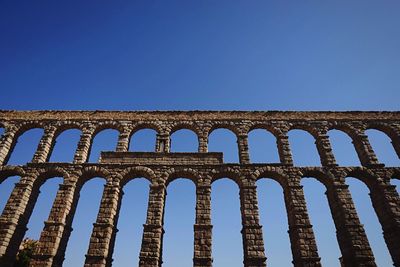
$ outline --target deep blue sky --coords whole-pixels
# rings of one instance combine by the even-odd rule
[[[63,1],[1,1],[0,6],[0,86],[2,94],[0,108],[7,109],[224,109],[266,110],[271,109],[300,110],[398,110],[400,75],[400,22],[398,1],[251,1],[176,1]]]
[[[400,2],[392,1],[137,1],[0,1],[0,109],[45,109],[178,110],[208,109],[221,110],[399,110],[400,88]],[[191,181],[180,179],[168,185],[165,219],[164,267],[190,267],[192,259],[195,189]],[[237,186],[226,178],[212,184],[213,255],[215,267],[242,266],[241,225]],[[269,178],[258,182],[260,214],[269,266],[292,266],[285,208],[281,187]],[[136,266],[147,205],[148,181],[139,179],[125,185],[114,258],[114,266]],[[340,253],[335,237],[335,229],[329,213],[324,187],[313,179],[306,179],[302,182],[323,266],[337,266]],[[95,178],[84,185],[78,206],[64,266],[73,267],[82,265],[93,223],[96,217],[104,180]],[[348,179],[355,204],[365,228],[379,266],[390,266],[391,260],[382,237],[379,223],[371,205],[366,187],[353,179]],[[26,236],[38,239],[61,179],[54,178],[44,184]],[[320,165],[313,138],[303,132],[289,132],[289,139],[296,165]],[[249,136],[251,162],[278,162],[275,139],[264,131],[256,131]],[[226,162],[237,162],[237,148],[235,135],[219,129],[210,136],[209,151],[222,151]],[[41,130],[33,130],[20,138],[8,164],[23,164],[31,159],[42,134]],[[331,132],[330,136],[339,165],[360,165],[349,138],[342,133]],[[389,166],[399,166],[400,162],[388,138],[381,133],[372,131],[368,135],[378,158]],[[69,131],[58,138],[51,160],[71,162],[80,131]],[[89,161],[96,162],[100,151],[115,149],[117,133],[113,131],[97,135]],[[172,138],[172,151],[197,151],[197,137],[187,132],[177,132]],[[150,151],[154,149],[155,133],[145,130],[134,135],[131,150]],[[0,211],[18,179],[14,176],[0,184]],[[400,180],[393,180],[393,184],[400,185]]]

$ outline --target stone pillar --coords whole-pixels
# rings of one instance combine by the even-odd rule
[[[292,185],[285,186],[284,191],[284,195],[286,208],[288,217],[289,231],[288,231],[291,243],[291,247],[293,258],[293,263],[295,267],[317,267],[321,266],[320,259],[318,254],[317,247],[311,223],[310,222],[308,214],[303,190],[298,181]]]
[[[48,219],[45,223],[45,225],[40,237],[39,242],[34,253],[30,266],[35,267],[49,267],[62,266],[65,253],[66,243],[70,235],[71,229],[72,218],[75,210],[74,205],[75,199],[74,195],[76,191],[76,185],[60,184],[59,188]]]
[[[204,134],[198,136],[198,141],[199,145],[198,150],[199,153],[207,153],[208,151],[208,135]]]
[[[290,147],[288,137],[285,133],[284,135],[281,135],[277,136],[277,143],[278,151],[281,163],[285,165],[293,165],[293,161]]]
[[[333,166],[337,166],[336,161],[333,154],[332,149],[329,138],[326,134],[319,134],[316,139],[315,143],[320,157],[321,163],[322,166],[327,167]]]
[[[165,185],[151,185],[150,189],[148,206],[146,223],[144,226],[140,256],[139,267],[161,267],[162,261],[162,243],[164,231],[163,229],[164,211],[164,207],[166,194],[166,190]]]
[[[196,221],[194,227],[194,252],[193,263],[194,267],[212,267],[212,235],[211,212],[211,185],[203,186],[198,185],[196,188]]]
[[[87,162],[92,144],[93,141],[94,127],[88,127],[83,130],[83,131],[81,135],[80,140],[78,143],[77,149],[75,154],[73,163],[75,164],[79,164]]]
[[[400,199],[396,189],[396,186],[382,183],[383,184],[376,185],[372,187],[370,195],[374,209],[382,226],[384,238],[390,253],[395,266],[400,266]]]
[[[347,185],[343,183],[336,183],[330,187],[328,189],[326,193],[334,222],[336,227],[336,232],[337,238],[342,255],[341,260],[344,266],[376,266],[373,254],[371,249],[363,226],[360,222]]]
[[[242,234],[243,245],[244,255],[244,267],[257,267],[266,266],[266,259],[264,249],[264,244],[263,240],[262,227],[259,223],[259,217],[257,195],[257,191],[255,185],[240,186],[240,199],[241,207],[242,225],[243,227],[241,232]]]
[[[385,165],[381,164],[380,164],[372,148],[368,139],[368,136],[364,134],[359,134],[353,138],[353,143],[354,145],[362,166],[369,167],[375,167],[373,166],[380,167]]]
[[[38,147],[32,160],[33,163],[43,163],[48,161],[50,157],[51,153],[56,142],[55,137],[55,133],[56,135],[57,128],[51,125],[45,127],[43,136],[42,137],[38,145]]]
[[[248,147],[248,136],[244,134],[242,134],[237,136],[238,140],[237,138],[239,156],[239,160],[240,164],[248,164],[250,163]]]
[[[156,145],[156,152],[170,152],[170,136],[167,134],[157,134]]]
[[[104,190],[97,219],[94,224],[87,255],[86,254],[85,267],[110,267],[112,263],[112,257],[117,229],[118,214],[119,212],[122,196],[122,191],[118,185],[106,184]]]
[[[33,190],[33,182],[34,177],[24,177],[20,182],[16,184],[6,205],[0,218],[0,258],[2,258],[2,267],[12,266],[19,248],[19,246],[24,236],[27,229],[27,225],[34,203],[39,193],[38,190]]]
[[[116,150],[118,152],[126,152],[130,149],[129,148],[131,133],[131,129],[127,128],[129,127],[124,127],[122,131],[122,132],[119,133],[119,135]]]
[[[0,140],[0,166],[3,165],[7,164],[7,162],[11,154],[13,149],[16,145],[18,136],[16,136],[17,132],[17,131],[16,127],[12,127],[10,128],[5,128],[5,131],[3,135]]]

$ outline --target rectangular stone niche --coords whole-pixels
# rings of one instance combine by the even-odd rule
[[[175,152],[171,153],[161,152],[115,152],[107,151],[105,152],[101,152],[100,163],[111,164],[128,164],[147,165],[151,164],[168,165],[216,165],[223,164],[223,153],[219,152],[197,153]]]

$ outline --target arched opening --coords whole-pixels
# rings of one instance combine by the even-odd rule
[[[263,227],[263,237],[268,266],[292,266],[292,262],[290,242],[288,231],[288,221],[284,199],[283,190],[280,184],[274,180],[270,179],[261,179],[257,181],[257,190],[260,218],[260,223]]]
[[[249,132],[248,137],[249,150],[250,162],[253,163],[279,163],[280,161],[277,147],[276,138],[272,133],[266,130],[262,129],[256,129]]]
[[[58,190],[59,189],[59,185],[63,183],[63,177],[54,177],[49,179],[48,179],[40,186],[36,202],[35,204],[27,226],[28,230],[25,234],[25,238],[31,238],[29,239],[39,240],[42,229],[43,231],[44,223],[48,218]]]
[[[49,161],[52,162],[73,162],[74,157],[80,137],[81,133],[81,131],[77,129],[70,129],[65,131],[64,131],[58,136],[57,137],[55,141],[55,145],[53,150]]]
[[[115,151],[118,140],[119,133],[117,130],[111,129],[105,129],[96,134],[94,138],[92,146],[90,152],[89,162],[98,162],[100,157],[100,153],[103,151]]]
[[[213,264],[214,267],[223,267],[227,266],[236,267],[243,266],[243,248],[241,232],[242,225],[241,222],[240,203],[239,196],[239,188],[236,183],[229,179],[221,179],[212,183],[211,196],[211,210],[213,230],[213,240],[212,244]]]
[[[149,190],[149,181],[144,178],[134,178],[123,187],[123,195],[122,202],[119,214],[118,225],[117,224],[118,231],[115,244],[113,256],[113,266],[117,267],[118,266],[122,267],[127,266],[137,266],[139,263],[139,255],[141,247],[141,243],[143,230],[143,225],[146,220]]]
[[[370,129],[365,132],[368,137],[369,140],[373,150],[375,153],[380,163],[384,163],[387,166],[399,166],[400,164],[400,160],[396,153],[392,144],[391,143],[391,139],[386,134],[381,131],[373,129]]]
[[[335,157],[336,161],[339,166],[361,166],[360,161],[352,141],[351,137],[344,132],[339,130],[329,130],[328,134],[332,148],[332,151]]]
[[[157,132],[155,130],[151,129],[141,129],[143,130],[136,131],[131,137],[130,142],[129,151],[137,151],[150,152],[154,152],[155,150],[157,136]]]
[[[194,131],[186,129],[183,129],[176,131],[171,135],[171,137],[170,152],[197,152],[199,144],[198,143],[198,139],[197,135]]]
[[[341,255],[340,249],[336,237],[336,229],[330,210],[329,204],[325,194],[326,188],[323,184],[313,177],[304,177],[301,181],[305,196],[307,208],[315,236],[319,254],[323,266],[338,266]]]
[[[0,179],[0,213],[1,215],[11,194],[14,188],[16,183],[19,182],[20,178],[20,176],[11,176],[2,181]]]
[[[64,267],[84,266],[85,254],[86,254],[89,246],[89,242],[93,227],[93,224],[96,220],[99,209],[105,182],[104,178],[93,178],[84,184],[79,193],[80,196],[77,205],[75,214],[72,225],[73,230],[69,239],[65,255],[65,260],[63,264]]]
[[[27,131],[18,137],[17,142],[13,150],[14,151],[10,151],[11,155],[8,162],[8,165],[23,165],[31,161],[38,147],[39,142],[43,135],[44,131],[40,128],[35,128]]]
[[[193,265],[193,246],[194,242],[193,231],[193,226],[195,222],[196,190],[194,183],[190,180],[186,179],[179,179],[171,182],[167,187],[167,192],[164,216],[164,228],[165,232],[163,240],[163,266],[168,267],[184,267]]]
[[[382,233],[382,228],[380,224],[371,202],[369,195],[369,190],[367,186],[363,182],[356,178],[350,177],[346,177],[346,184],[348,184],[355,207],[361,223],[364,227],[366,233],[378,266],[393,266],[393,263],[385,242]]]
[[[400,178],[396,177],[395,177],[391,179],[391,184],[396,186],[396,189],[399,195],[400,195]]]
[[[238,149],[237,138],[235,134],[231,130],[219,128],[221,129],[214,129],[209,135],[208,151],[212,152],[223,152],[223,161],[226,163],[238,163],[239,161]]]
[[[288,135],[291,149],[293,157],[293,161],[295,166],[321,166],[320,158],[315,143],[315,138],[308,132],[304,130],[293,129],[289,131]]]

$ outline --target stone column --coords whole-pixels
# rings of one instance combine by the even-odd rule
[[[42,137],[38,145],[38,147],[32,160],[33,163],[43,163],[48,161],[50,157],[51,153],[56,142],[55,137],[55,133],[56,135],[57,128],[51,125],[45,127],[43,136]]]
[[[377,215],[382,227],[385,240],[395,266],[400,266],[400,199],[395,186],[393,185],[382,183],[372,187],[370,195],[374,209]]]
[[[126,152],[130,149],[129,148],[131,133],[131,129],[127,127],[124,127],[122,131],[122,132],[119,133],[119,135],[116,150],[118,152]]]
[[[329,187],[326,194],[328,199],[331,212],[336,228],[336,232],[337,238],[342,255],[341,260],[344,266],[376,266],[373,254],[371,249],[363,226],[360,222],[347,185],[338,181],[333,186]]]
[[[104,190],[97,219],[94,224],[87,255],[86,254],[85,267],[109,267],[112,263],[112,257],[117,229],[118,214],[119,212],[122,196],[122,191],[118,185],[106,184]]]
[[[199,145],[198,150],[199,153],[207,153],[208,151],[208,135],[206,134],[202,134],[198,136],[198,141]]]
[[[242,227],[242,235],[244,255],[244,267],[257,267],[266,266],[266,258],[264,250],[264,244],[263,240],[262,227],[259,223],[259,217],[257,195],[256,185],[252,185],[240,186],[240,201],[241,205]]]
[[[308,214],[304,196],[303,187],[299,184],[301,179],[295,179],[299,181],[285,186],[284,191],[284,195],[286,208],[288,217],[289,231],[288,231],[291,243],[291,247],[293,258],[293,263],[295,267],[314,267],[321,266],[320,259],[317,249],[315,238]]]
[[[160,267],[162,263],[162,243],[164,231],[163,229],[164,211],[164,207],[166,194],[166,190],[165,185],[151,185],[150,189],[148,206],[146,223],[144,226],[140,256],[139,267]]]
[[[385,166],[382,164],[380,164],[372,148],[368,139],[368,136],[364,134],[358,134],[360,135],[356,135],[353,139],[353,143],[354,145],[362,166],[368,167],[381,166]]]
[[[74,196],[76,192],[76,186],[68,184],[60,184],[59,188],[48,219],[45,223],[45,225],[40,237],[39,242],[34,253],[30,266],[37,267],[49,267],[62,266],[64,258],[66,245],[68,239],[70,235],[72,219],[74,213],[77,200]]]
[[[83,130],[83,131],[81,135],[80,140],[78,143],[77,149],[75,154],[73,163],[75,164],[79,164],[87,162],[92,144],[93,141],[94,127],[88,127]]]
[[[198,185],[196,188],[196,221],[194,227],[194,250],[193,265],[196,267],[212,267],[212,235],[211,212],[211,185]]]
[[[293,161],[290,147],[288,137],[286,134],[282,134],[282,135],[277,136],[277,143],[278,151],[281,163],[285,165],[293,165]]]
[[[18,136],[16,136],[17,132],[17,128],[15,127],[6,127],[3,135],[0,140],[0,165],[4,165],[8,163],[7,162],[11,154],[13,149],[16,145]]]
[[[170,152],[170,136],[167,134],[157,134],[156,145],[156,152]]]
[[[7,267],[12,266],[19,248],[19,246],[24,236],[27,229],[27,224],[39,191],[33,189],[33,181],[35,177],[24,177],[20,182],[16,184],[6,205],[0,218],[0,258],[2,258],[2,266]]]
[[[315,142],[320,158],[322,166],[327,167],[333,166],[337,166],[336,161],[333,154],[332,149],[329,138],[325,133],[318,135]]]
[[[239,160],[240,164],[248,164],[250,163],[248,147],[248,136],[244,134],[242,134],[237,136],[238,140],[237,138],[239,156]]]

